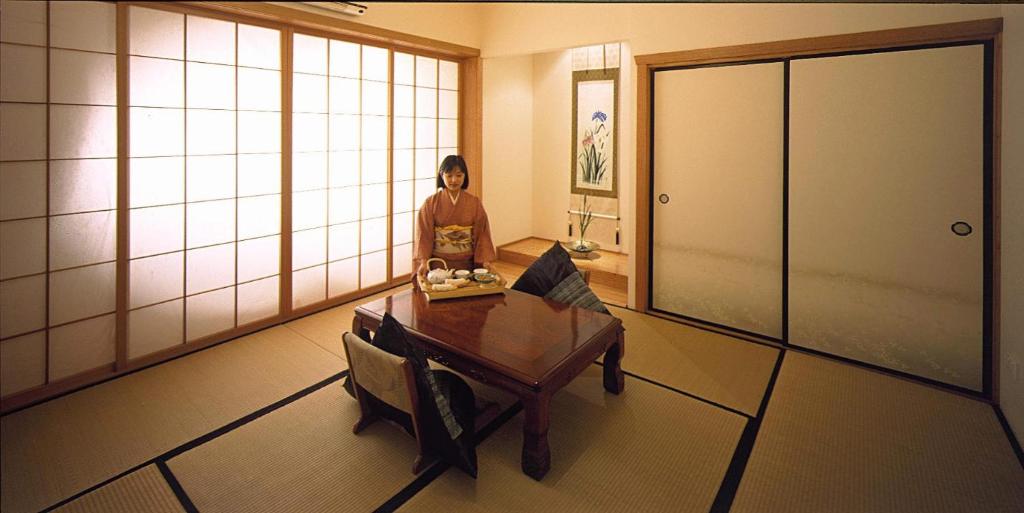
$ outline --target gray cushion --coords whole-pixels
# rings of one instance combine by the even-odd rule
[[[579,272],[574,272],[566,277],[547,293],[542,297],[555,301],[607,314],[611,314],[605,306],[584,281]]]

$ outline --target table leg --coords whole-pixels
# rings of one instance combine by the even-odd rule
[[[620,394],[624,388],[624,375],[621,368],[621,360],[624,354],[624,334],[621,330],[616,334],[616,342],[611,345],[605,354],[603,368],[604,373],[603,376],[604,388],[608,391],[615,394]]]
[[[544,392],[526,397],[521,397],[525,417],[521,467],[524,473],[536,480],[541,480],[550,468],[550,449],[548,443],[547,436],[550,420],[549,416],[550,396]]]
[[[352,333],[360,337],[360,333],[363,326],[362,321],[359,315],[354,315],[352,325]]]

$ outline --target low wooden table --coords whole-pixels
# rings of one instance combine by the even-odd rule
[[[601,355],[605,355],[603,380],[605,389],[615,394],[623,392],[624,378],[620,365],[624,349],[624,330],[620,320],[611,316],[547,300],[513,290],[507,290],[506,294],[430,302],[420,292],[408,290],[356,307],[352,330],[357,333],[363,328],[375,331],[379,326],[385,312],[390,313],[420,342],[429,357],[440,363],[481,382],[498,387],[518,396],[523,406],[525,418],[522,457],[523,472],[539,481],[550,468],[550,451],[547,439],[550,417],[550,402],[553,394],[569,383]]]

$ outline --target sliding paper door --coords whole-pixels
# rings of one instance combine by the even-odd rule
[[[783,108],[783,63],[758,64],[660,71],[655,74],[652,251],[651,304],[655,309],[781,339],[782,266]]]
[[[791,66],[789,339],[794,344],[974,390],[983,390],[983,203],[984,165],[983,98],[984,50],[981,45],[794,60]]]

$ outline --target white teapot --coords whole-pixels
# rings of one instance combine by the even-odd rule
[[[426,263],[429,267],[430,261],[439,261],[446,266],[444,269],[439,268],[431,270],[427,273],[427,281],[432,284],[444,284],[446,280],[453,277],[453,271],[448,269],[445,261],[438,258],[431,258]]]

